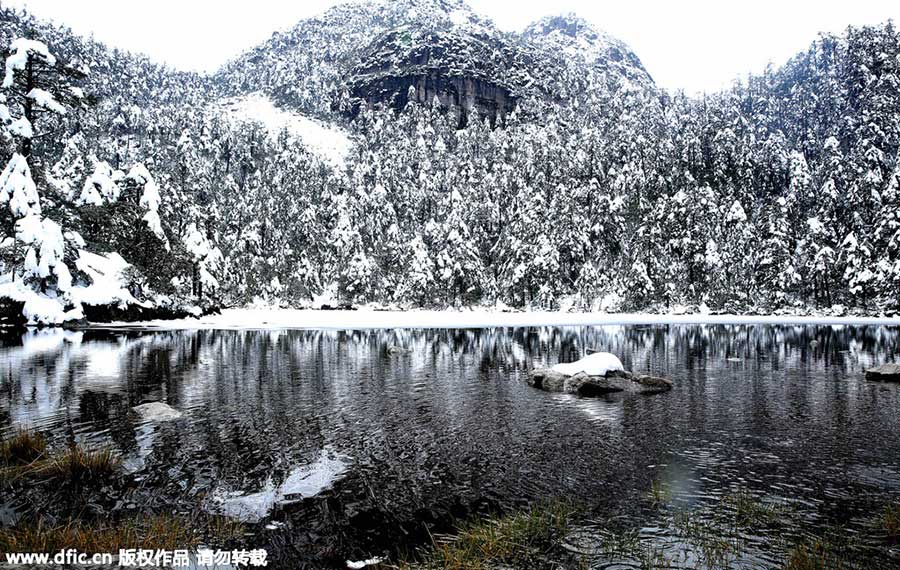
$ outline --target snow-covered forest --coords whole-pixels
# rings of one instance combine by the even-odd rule
[[[324,302],[434,308],[499,304],[522,308],[662,312],[681,305],[731,312],[859,311],[874,314],[900,309],[900,36],[891,23],[822,36],[783,67],[745,78],[724,92],[692,97],[659,89],[628,47],[573,16],[543,19],[519,34],[501,32],[458,0],[403,0],[346,4],[279,34],[209,75],[177,72],[9,9],[0,9],[0,46],[7,48],[0,100],[0,232],[0,295],[4,311],[38,324],[126,317],[135,306],[139,315],[196,312],[213,307],[267,303],[298,307]]]

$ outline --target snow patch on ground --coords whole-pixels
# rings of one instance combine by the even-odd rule
[[[900,317],[815,317],[774,315],[766,316],[711,315],[705,314],[679,315],[536,312],[500,312],[483,309],[455,311],[380,311],[372,309],[362,309],[354,311],[331,311],[264,308],[224,309],[221,314],[205,316],[201,318],[137,323],[110,323],[103,327],[136,327],[168,330],[247,329],[310,329],[351,330],[409,328],[475,328],[553,326],[591,326],[647,324],[793,324],[900,325]]]
[[[278,108],[270,98],[259,92],[225,100],[221,106],[231,120],[258,122],[267,130],[270,136],[276,137],[284,130],[301,141],[315,153],[337,167],[344,167],[346,156],[353,145],[348,133],[342,129],[309,118],[298,113]]]
[[[557,372],[570,376],[577,374],[582,372],[590,376],[605,376],[611,371],[623,371],[624,368],[620,360],[614,354],[603,352],[599,352],[587,356],[575,362],[569,363],[561,363],[553,366],[552,369]]]

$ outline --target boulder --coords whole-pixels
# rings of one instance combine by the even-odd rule
[[[631,380],[618,375],[600,376],[590,376],[583,373],[579,373],[565,379],[563,391],[567,393],[576,394],[581,396],[592,397],[621,392],[634,392],[639,391],[639,385]]]
[[[892,363],[888,363],[866,370],[865,375],[867,380],[891,382],[900,382],[900,364]]]
[[[535,368],[529,372],[527,380],[528,384],[536,388],[551,392],[567,393],[588,397],[595,397],[609,394],[622,393],[651,394],[667,391],[673,387],[673,383],[669,379],[646,375],[639,375],[623,370],[610,370],[604,375],[592,375],[581,372],[570,375],[551,368]]]
[[[565,382],[569,376],[560,372],[547,368],[534,369],[529,373],[528,380],[529,385],[547,391],[556,392],[560,392],[564,391],[564,386]]]
[[[638,375],[633,376],[633,380],[642,386],[641,393],[656,393],[671,390],[673,386],[673,383],[670,379],[648,375]]]
[[[151,402],[135,406],[131,409],[143,420],[148,421],[158,421],[162,422],[175,420],[183,417],[181,412],[162,402]]]
[[[13,299],[4,296],[0,298],[0,327],[21,328],[27,324],[27,319],[23,316],[24,302]]]

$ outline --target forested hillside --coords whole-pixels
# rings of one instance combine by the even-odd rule
[[[573,16],[543,19],[519,34],[504,33],[456,0],[407,0],[346,4],[279,34],[208,76],[177,72],[7,9],[0,10],[0,45],[7,49],[1,103],[0,194],[0,294],[7,309],[34,323],[107,318],[172,314],[261,302],[291,306],[375,303],[400,307],[438,307],[503,304],[521,308],[667,311],[686,305],[731,312],[826,311],[895,312],[900,304],[900,36],[891,24],[823,36],[781,68],[747,78],[726,91],[694,97],[659,89],[630,48]]]

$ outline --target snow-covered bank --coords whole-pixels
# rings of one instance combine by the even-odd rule
[[[228,309],[217,315],[211,315],[196,319],[188,319],[131,323],[114,323],[97,326],[110,327],[141,327],[167,329],[327,329],[350,330],[389,328],[475,328],[541,326],[582,326],[614,324],[791,324],[900,325],[900,318],[872,317],[745,316],[731,315],[676,315],[534,312],[496,312],[482,309],[462,311],[379,311],[364,309],[353,311],[333,311],[278,309]]]

